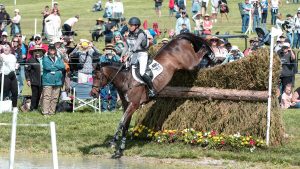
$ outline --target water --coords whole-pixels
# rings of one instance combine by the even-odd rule
[[[173,161],[163,162],[159,159],[151,158],[126,157],[119,159],[112,159],[103,157],[91,156],[75,156],[77,157],[69,156],[65,156],[59,155],[58,159],[59,163],[59,168],[62,169],[155,169],[169,169],[196,168],[201,168],[205,166],[209,168],[219,168],[223,164],[218,162],[214,164],[213,163],[207,164],[203,163],[199,165],[188,165],[185,163],[180,164]],[[53,167],[51,154],[35,154],[17,153],[15,157],[15,161],[14,168],[17,169],[52,169]],[[0,169],[9,169],[9,154],[1,154],[0,161]]]

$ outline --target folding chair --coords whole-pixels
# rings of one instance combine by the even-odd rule
[[[79,108],[87,106],[93,108],[95,112],[101,112],[101,109],[100,94],[98,98],[92,98],[94,97],[90,96],[90,92],[92,88],[92,84],[90,83],[81,83],[71,82],[71,86],[73,89],[73,97],[74,95],[73,102],[73,112]]]

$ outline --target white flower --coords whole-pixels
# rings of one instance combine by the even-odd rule
[[[239,132],[238,132],[232,136],[239,138],[241,136]]]

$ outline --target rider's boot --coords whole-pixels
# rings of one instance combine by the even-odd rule
[[[149,89],[148,97],[149,96],[150,97],[154,97],[156,94],[152,81],[152,79],[146,74],[145,73],[142,77],[144,81],[147,85]]]

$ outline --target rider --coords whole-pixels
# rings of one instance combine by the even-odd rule
[[[149,44],[146,33],[141,29],[139,28],[141,24],[141,23],[140,19],[136,17],[131,17],[128,23],[129,25],[129,34],[127,40],[127,44],[129,45],[125,45],[125,46],[122,57],[123,55],[124,57],[124,53],[128,51],[133,54],[127,56],[131,57],[131,62],[130,60],[131,65],[138,65],[139,67],[139,72],[142,78],[147,85],[149,89],[149,97],[154,97],[155,95],[155,90],[153,86],[152,79],[145,73],[146,71],[148,59],[148,55],[147,50],[149,46]]]

